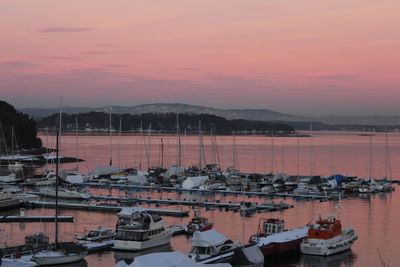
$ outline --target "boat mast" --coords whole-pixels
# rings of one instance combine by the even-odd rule
[[[140,147],[139,162],[139,168],[141,171],[142,167],[142,155],[143,151],[142,142],[143,142],[142,137],[143,130],[142,125],[143,127],[142,122],[141,120],[140,125],[140,132],[139,143]]]
[[[79,142],[78,135],[78,116],[76,116],[76,170],[78,173],[79,169],[79,157],[78,159],[79,155],[79,145],[78,140]]]
[[[388,134],[386,130],[385,132],[385,155],[386,153],[385,162],[385,174],[386,178],[390,177],[392,176],[391,172],[391,168],[390,153],[389,149]]]
[[[110,160],[109,165],[112,166],[112,156],[113,152],[112,147],[112,108],[113,107],[109,106],[109,129],[110,145]]]
[[[297,152],[296,150],[297,154],[297,167],[296,165],[297,171],[297,178],[299,178],[299,166],[300,168],[299,164],[300,158],[299,160],[300,156],[300,141],[298,137],[297,140]]]
[[[271,174],[275,173],[274,172],[274,133],[272,128],[271,133]]]
[[[370,136],[369,145],[369,178],[372,179],[372,136]]]
[[[161,165],[160,167],[163,167],[164,165],[164,147],[163,138],[161,138],[161,162],[160,166]]]
[[[11,129],[11,153],[13,159],[14,157],[14,126],[12,126]]]
[[[119,127],[119,142],[118,157],[118,162],[119,162],[118,166],[121,171],[121,148],[122,150],[121,145],[121,138],[122,124],[122,120],[120,116]]]
[[[151,138],[151,128],[152,126],[150,122],[148,130],[148,142],[146,152],[147,150],[147,156],[148,166],[148,170],[151,166]]]
[[[200,171],[203,167],[203,152],[204,154],[203,147],[202,137],[201,124],[201,120],[199,120],[199,169]]]
[[[181,166],[181,146],[180,133],[179,120],[179,116],[180,115],[176,114],[176,127],[177,143],[177,152],[176,167]]]

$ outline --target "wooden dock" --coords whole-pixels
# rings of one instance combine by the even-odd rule
[[[121,211],[122,207],[117,205],[105,205],[87,204],[73,203],[59,202],[57,206],[61,209],[73,209],[93,211],[108,212],[117,212]],[[148,213],[152,214],[156,214],[168,216],[179,217],[185,217],[189,215],[189,211],[185,210],[178,210],[156,209],[152,209],[144,208]],[[55,208],[55,202],[33,201],[26,201],[22,204],[27,207],[38,207]]]
[[[11,222],[55,222],[55,216],[0,216],[0,223]],[[57,220],[59,221],[57,222],[73,222],[75,217],[71,216],[58,216]]]

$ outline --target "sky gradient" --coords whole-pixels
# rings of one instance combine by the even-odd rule
[[[295,0],[201,0],[138,1],[132,0],[67,0],[0,0],[0,98],[18,107],[57,107],[61,95],[66,106],[132,105],[163,102],[178,102],[224,108],[264,108],[302,115],[324,115],[331,114],[346,115],[400,115],[400,0]]]

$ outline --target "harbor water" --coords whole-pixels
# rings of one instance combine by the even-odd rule
[[[203,135],[206,163],[218,163],[225,169],[234,165],[243,172],[270,173],[281,173],[307,175],[322,175],[327,176],[335,174],[353,175],[366,178],[381,178],[385,176],[391,179],[400,179],[400,133],[373,133],[371,137],[354,132],[313,132],[308,134],[313,137],[286,137],[240,136],[217,136],[213,142],[213,137]],[[395,191],[387,193],[362,194],[350,196],[341,200],[340,207],[338,201],[323,201],[316,200],[304,201],[276,198],[275,202],[282,200],[295,207],[282,211],[257,213],[248,217],[242,217],[240,213],[218,208],[201,208],[201,214],[214,223],[214,229],[234,241],[247,242],[250,236],[256,232],[260,218],[281,218],[285,220],[286,228],[291,229],[304,226],[314,221],[319,215],[334,214],[341,219],[343,226],[353,226],[359,237],[350,251],[329,257],[297,256],[266,260],[265,266],[381,266],[381,259],[393,266],[400,263],[399,245],[400,231],[398,224],[400,220],[400,194],[398,186],[394,184]],[[81,135],[77,138],[73,135],[62,135],[61,155],[65,156],[78,157],[86,160],[78,163],[80,173],[86,173],[97,166],[107,166],[112,158],[113,165],[121,168],[132,167],[147,169],[148,165],[153,166],[169,166],[181,161],[183,166],[199,165],[199,141],[197,136],[181,136],[181,158],[177,157],[177,138],[171,135],[165,136],[156,135],[146,136],[116,134],[112,139],[106,135]],[[113,213],[107,213],[73,210],[61,210],[60,215],[74,216],[74,223],[60,223],[60,239],[67,241],[73,240],[87,230],[101,226],[114,228],[118,217]],[[129,193],[144,198],[215,200],[226,202],[251,201],[261,203],[271,199],[265,197],[203,193],[134,189]],[[0,223],[0,238],[9,246],[22,244],[26,235],[41,231],[54,240],[54,223],[34,223]],[[116,251],[106,251],[89,255],[85,257],[88,266],[113,266],[120,260],[130,261],[138,254]],[[184,236],[175,236],[171,242],[171,246],[158,248],[162,251],[175,250],[187,253],[191,246],[191,239]],[[85,188],[94,195],[102,195],[125,196],[126,190],[102,188]],[[25,216],[54,215],[54,209],[25,209]],[[177,225],[186,224],[190,219],[162,216],[168,225]],[[194,206],[160,205],[157,208],[190,210],[190,215],[194,215]],[[55,146],[54,136],[42,136],[43,144],[51,148]],[[0,213],[0,215],[19,215],[19,209]],[[62,164],[61,169],[71,169],[75,167],[75,163]],[[233,163],[233,155],[237,153],[237,162]],[[156,208],[155,204],[142,206]]]

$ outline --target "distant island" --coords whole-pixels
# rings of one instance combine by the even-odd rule
[[[138,115],[126,114],[111,114],[112,131],[118,132],[121,124],[121,132],[147,132],[149,131],[159,133],[176,133],[177,129],[177,119],[179,122],[180,133],[191,134],[199,134],[200,123],[201,125],[201,131],[205,134],[220,134],[225,135],[234,133],[239,135],[244,134],[264,134],[287,135],[294,134],[296,130],[292,127],[282,123],[275,123],[263,121],[238,119],[234,120],[230,120],[216,115],[187,113],[180,114],[172,113],[146,113]],[[62,114],[62,130],[72,132],[76,131],[76,121],[78,118],[78,130],[89,132],[109,132],[110,117],[109,113],[101,112],[88,112],[90,113],[68,114]],[[55,114],[42,118],[38,120],[38,126],[41,130],[54,128],[57,124],[59,114]]]
[[[221,109],[203,106],[178,103],[155,103],[153,104],[147,104],[132,106],[111,106],[113,114],[125,114],[138,115],[146,113],[176,113],[207,114],[222,117],[228,120],[235,120],[239,119],[259,121],[265,121],[289,125],[298,130],[322,130],[357,131],[400,131],[400,116],[326,116],[316,117],[298,116],[266,109]],[[20,108],[18,110],[38,119],[46,117],[58,112],[58,108]],[[68,114],[89,113],[94,111],[99,112],[104,112],[109,107],[63,107],[63,112]]]
[[[14,149],[18,148],[23,149],[42,148],[42,142],[37,136],[36,122],[27,115],[17,111],[13,106],[4,101],[0,101],[0,154],[4,154],[11,151],[11,144],[14,144]]]

